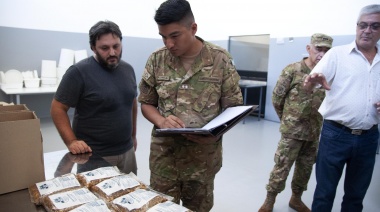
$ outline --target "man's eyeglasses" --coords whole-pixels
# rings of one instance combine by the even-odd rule
[[[365,22],[359,22],[361,23],[357,23],[357,27],[361,30],[366,30],[369,26],[372,31],[376,31],[380,29],[380,23],[378,22],[374,22],[376,23],[369,24]]]

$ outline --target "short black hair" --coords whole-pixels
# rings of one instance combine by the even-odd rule
[[[194,16],[192,12],[191,7],[188,1],[184,0],[168,0],[164,2],[163,2],[160,6],[156,11],[156,13],[154,17],[154,19],[158,25],[165,25],[170,24],[176,22],[180,22],[186,26],[190,26],[194,21]]]
[[[94,26],[93,25],[89,31],[89,42],[91,47],[95,46],[96,44],[96,42],[102,35],[111,33],[114,35],[118,36],[120,38],[120,42],[122,39],[122,35],[121,30],[120,30],[118,25],[111,21],[105,20],[107,21],[101,21],[97,22]]]

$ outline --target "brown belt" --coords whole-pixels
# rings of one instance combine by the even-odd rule
[[[361,135],[366,133],[376,128],[376,130],[378,126],[377,124],[372,126],[371,128],[367,130],[355,129],[351,129],[341,124],[331,120],[323,120],[326,122],[334,126],[342,129],[352,134],[357,135]]]

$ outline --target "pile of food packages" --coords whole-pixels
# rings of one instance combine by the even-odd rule
[[[45,181],[37,183],[29,187],[29,193],[32,202],[37,205],[41,205],[49,212],[83,212],[87,211],[112,212],[168,212],[174,211],[183,212],[190,212],[192,211],[176,203],[172,202],[173,198],[169,196],[156,191],[150,188],[145,184],[133,173],[126,174],[121,172],[116,166],[110,166],[96,169],[89,171],[76,174],[71,173]]]

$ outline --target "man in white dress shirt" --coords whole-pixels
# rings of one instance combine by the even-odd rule
[[[312,205],[312,212],[326,212],[332,210],[336,190],[345,165],[346,169],[344,187],[345,192],[341,206],[341,211],[363,211],[362,203],[371,181],[375,161],[376,151],[379,135],[378,129],[380,106],[380,55],[378,42],[380,38],[380,5],[369,5],[362,8],[357,22],[356,39],[351,44],[335,47],[329,50],[305,80],[304,85],[309,91],[319,84],[327,90],[325,99],[318,110],[324,118],[316,164],[316,176],[317,184]]]

